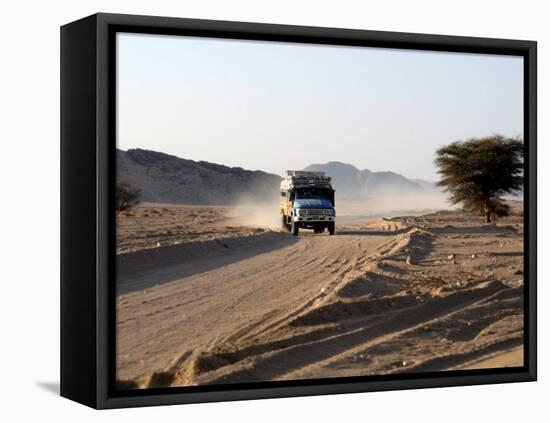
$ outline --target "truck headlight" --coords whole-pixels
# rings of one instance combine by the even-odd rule
[[[306,216],[307,212],[305,209],[297,209],[296,212],[297,210],[297,215],[300,216]]]
[[[335,214],[335,210],[333,209],[329,209],[325,210],[325,215],[330,216],[334,216]]]

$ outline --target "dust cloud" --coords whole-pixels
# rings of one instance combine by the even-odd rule
[[[337,216],[382,216],[391,217],[404,214],[417,215],[440,210],[447,210],[456,208],[449,201],[446,193],[438,190],[428,190],[424,192],[377,193],[364,199],[340,199],[336,195],[336,204]]]
[[[440,210],[449,210],[457,208],[451,205],[446,194],[438,190],[426,190],[425,192],[378,193],[364,199],[339,198],[336,193],[336,208],[337,222],[346,223],[351,223],[356,220],[361,221],[384,216],[388,218],[405,215],[416,216]],[[282,229],[279,201],[275,199],[268,201],[260,202],[250,197],[242,197],[232,208],[228,216],[231,220],[231,224],[243,226],[266,228],[272,230],[278,230]]]
[[[279,206],[279,202],[274,198],[267,201],[260,202],[249,197],[242,197],[234,207],[228,216],[232,221],[236,225],[257,227],[266,228],[273,230],[280,230],[282,226]]]

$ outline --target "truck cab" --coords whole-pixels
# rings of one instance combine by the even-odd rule
[[[282,225],[294,235],[298,235],[300,229],[312,229],[316,233],[322,233],[327,229],[330,235],[334,235],[336,217],[334,196],[335,192],[331,184],[331,178],[323,172],[301,171],[286,171],[281,183],[280,198],[280,208]]]

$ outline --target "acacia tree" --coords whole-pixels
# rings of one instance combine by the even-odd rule
[[[136,206],[139,203],[141,195],[141,190],[133,187],[127,182],[122,180],[117,180],[116,185],[116,211],[124,211]]]
[[[454,204],[463,203],[464,209],[484,215],[487,223],[491,223],[493,215],[499,217],[508,215],[509,207],[502,199],[502,195],[511,194],[523,186],[523,164],[524,148],[523,143],[520,139],[512,138],[506,138],[500,135],[481,138],[474,138],[463,141],[454,142],[437,150],[435,162],[442,179],[437,183],[451,194],[450,200]]]

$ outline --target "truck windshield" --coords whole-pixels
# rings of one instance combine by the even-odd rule
[[[296,199],[320,198],[330,198],[330,193],[329,191],[325,189],[313,188],[303,188],[296,191]]]
[[[332,202],[327,198],[317,197],[319,198],[296,198],[294,204],[295,207],[300,208],[332,208]]]
[[[325,203],[324,202],[322,207],[335,207],[334,194],[334,190],[325,188],[309,187],[307,188],[301,188],[296,190],[295,196],[295,200],[297,201],[310,199],[315,200],[319,200],[321,199],[330,202],[330,206]]]

